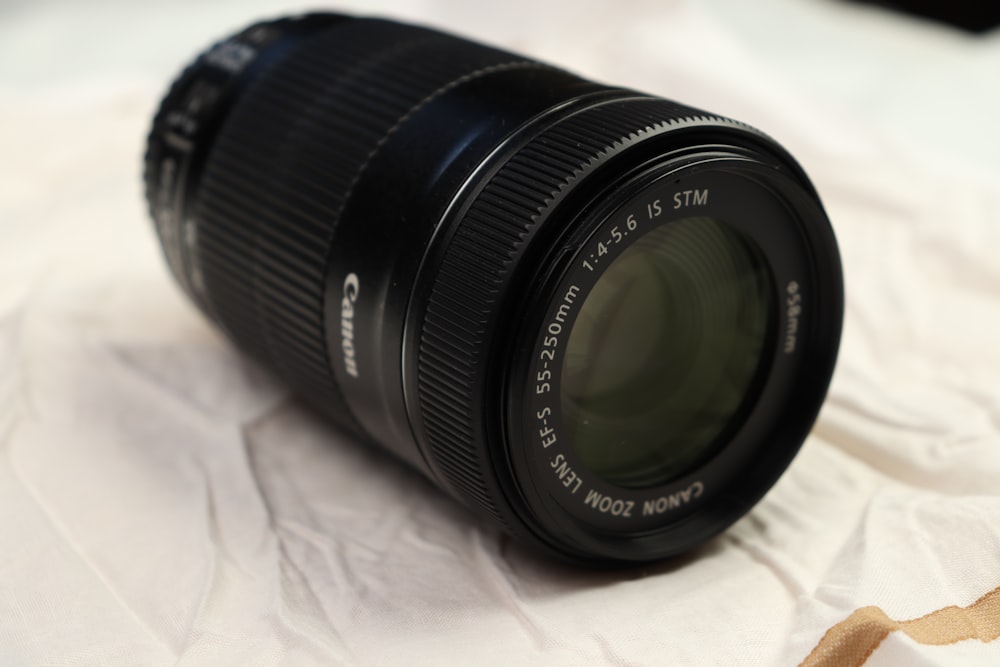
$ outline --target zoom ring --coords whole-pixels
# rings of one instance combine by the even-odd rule
[[[494,499],[500,495],[488,480],[507,463],[490,460],[488,451],[475,445],[486,437],[484,392],[492,340],[518,257],[538,226],[558,204],[565,192],[615,153],[670,128],[686,125],[733,123],[727,119],[706,115],[699,111],[661,99],[633,97],[589,108],[548,127],[518,151],[495,175],[479,193],[460,222],[441,263],[428,299],[419,341],[418,388],[425,439],[445,479],[453,489],[511,531]]]
[[[335,27],[304,38],[248,86],[224,123],[208,158],[192,212],[197,223],[198,261],[209,311],[235,342],[267,366],[276,370],[294,389],[335,422],[358,435],[365,435],[346,403],[332,370],[325,325],[325,277],[338,223],[356,183],[379,148],[412,111],[441,88],[471,72],[517,59],[508,53],[479,47],[440,33],[386,21],[357,20],[348,31]]]

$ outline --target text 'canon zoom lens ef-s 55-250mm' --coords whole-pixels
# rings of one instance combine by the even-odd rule
[[[146,195],[169,266],[187,294],[240,348],[270,369],[337,426],[402,458],[456,499],[520,540],[572,561],[595,564],[649,561],[688,550],[723,530],[755,505],[787,467],[816,419],[833,370],[843,317],[842,274],[835,239],[816,192],[791,156],[767,136],[741,123],[640,92],[597,84],[546,64],[429,29],[386,20],[313,14],[258,23],[206,50],[174,82],[154,120],[145,163]]]

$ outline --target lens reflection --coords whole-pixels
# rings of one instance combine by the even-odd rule
[[[595,474],[615,485],[638,488],[661,484],[695,467],[714,452],[714,444],[741,411],[762,360],[768,324],[774,307],[770,274],[760,249],[748,238],[723,222],[710,218],[687,218],[662,225],[639,238],[608,267],[587,296],[569,337],[562,377],[563,426],[582,462]]]

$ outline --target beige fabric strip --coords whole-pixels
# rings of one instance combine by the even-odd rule
[[[915,641],[927,645],[946,645],[970,639],[988,642],[1000,639],[1000,586],[966,607],[948,606],[916,619],[904,621],[894,621],[879,607],[871,606],[860,608],[843,621],[830,628],[800,667],[860,667],[892,631],[901,631]]]

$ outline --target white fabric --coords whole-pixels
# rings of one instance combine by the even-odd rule
[[[573,570],[524,552],[496,531],[481,526],[411,472],[333,433],[230,347],[183,298],[168,276],[141,199],[140,160],[151,112],[177,68],[211,40],[255,19],[292,8],[265,2],[22,2],[0,4],[0,665],[580,665],[798,665],[830,627],[861,606],[878,605],[893,619],[911,619],[950,605],[967,606],[1000,584],[1000,34],[972,37],[844,3],[782,0],[627,1],[562,3],[423,1],[354,4],[354,10],[412,18],[533,54],[596,78],[630,85],[743,119],[771,133],[800,158],[824,198],[841,244],[849,295],[843,347],[830,398],[800,456],[765,500],[726,534],[688,557],[635,571],[600,573]],[[924,646],[897,632],[885,639],[866,665],[1000,665],[1000,641]]]

